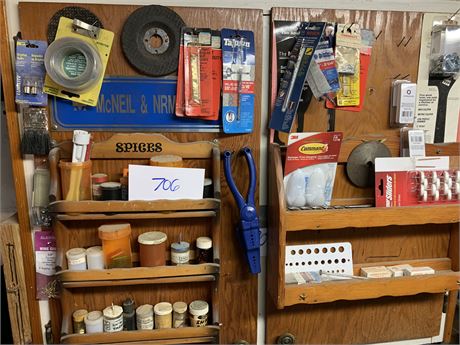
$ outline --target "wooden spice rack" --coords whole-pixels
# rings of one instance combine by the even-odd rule
[[[176,143],[159,134],[115,134],[106,141],[93,144],[91,155],[93,173],[104,172],[109,175],[109,180],[117,180],[120,172],[130,164],[147,164],[150,157],[157,154],[173,154],[182,156],[185,167],[198,167],[206,169],[213,181],[214,197],[197,200],[115,201],[61,201],[60,179],[58,164],[60,160],[69,157],[71,145],[65,143],[50,153],[51,189],[51,199],[55,201],[50,204],[49,211],[53,216],[53,223],[57,244],[57,260],[58,271],[56,276],[60,283],[61,293],[59,304],[60,314],[58,319],[52,319],[55,329],[60,329],[62,343],[84,343],[99,344],[119,342],[143,342],[168,344],[191,343],[210,343],[219,342],[219,329],[218,293],[220,262],[219,248],[220,240],[220,152],[217,144],[212,142]],[[65,255],[67,250],[74,247],[87,247],[101,244],[97,231],[98,226],[113,221],[125,221],[130,223],[132,228],[131,241],[134,267],[138,261],[137,237],[143,232],[155,230],[164,232],[168,235],[167,246],[180,238],[193,244],[198,236],[208,236],[213,238],[213,263],[172,266],[121,268],[96,270],[68,271]],[[76,309],[101,310],[112,303],[121,305],[122,301],[129,297],[133,298],[137,306],[147,303],[153,304],[163,301],[183,301],[187,303],[197,299],[207,300],[210,304],[209,326],[201,328],[166,329],[142,331],[127,331],[112,333],[72,334],[72,314]],[[161,143],[162,153],[136,152],[116,152],[116,143]],[[193,260],[195,251],[191,249],[191,257]],[[167,262],[171,255],[167,250]]]
[[[409,264],[413,266],[430,266],[437,272],[433,275],[361,280],[345,280],[325,282],[317,284],[285,285],[285,247],[295,241],[295,234],[321,234],[317,231],[329,233],[324,235],[329,242],[340,241],[339,236],[354,238],[351,234],[358,229],[372,233],[371,228],[393,227],[406,226],[408,232],[421,229],[415,225],[436,224],[443,226],[450,226],[452,233],[458,232],[458,224],[460,220],[459,205],[443,205],[411,207],[339,209],[311,210],[301,210],[291,211],[286,208],[284,189],[281,150],[278,145],[272,143],[270,149],[269,206],[269,218],[271,235],[269,239],[269,267],[277,267],[276,273],[269,276],[269,291],[278,309],[298,304],[312,304],[332,302],[340,300],[358,300],[371,299],[387,296],[410,296],[422,293],[441,293],[458,290],[460,279],[460,272],[454,271],[451,257],[423,258],[407,260],[388,261],[376,260],[371,263],[358,262],[353,265],[354,275],[359,275],[361,267],[365,266]],[[319,237],[312,242],[324,243]]]

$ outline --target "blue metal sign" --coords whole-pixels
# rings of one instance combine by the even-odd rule
[[[93,130],[146,131],[217,132],[221,130],[221,124],[219,120],[211,121],[188,117],[177,117],[175,113],[176,79],[167,78],[117,77],[106,77],[103,83],[97,106],[93,107],[81,105],[56,97],[52,97],[51,108],[51,118],[55,129],[64,130],[82,129]]]

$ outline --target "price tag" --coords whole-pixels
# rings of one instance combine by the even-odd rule
[[[129,200],[148,200],[171,199],[203,199],[204,176],[205,170],[196,168],[181,168],[161,167],[138,165],[129,165]]]

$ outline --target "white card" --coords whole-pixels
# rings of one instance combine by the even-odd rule
[[[205,169],[191,168],[181,168],[161,167],[141,165],[129,165],[129,200],[148,200],[171,199],[202,199],[203,195],[204,179]]]

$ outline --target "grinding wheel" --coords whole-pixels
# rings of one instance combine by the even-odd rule
[[[355,186],[364,188],[373,186],[375,178],[374,173],[375,158],[382,157],[391,157],[391,153],[387,146],[379,141],[368,141],[370,142],[365,142],[355,147],[348,158],[346,168],[347,175],[350,180]]]
[[[48,44],[50,44],[54,41],[56,34],[60,18],[63,17],[80,20],[90,25],[98,27],[103,28],[102,22],[100,20],[95,14],[88,10],[84,8],[76,6],[70,6],[61,9],[54,14],[51,18],[48,24],[48,29],[47,36]]]
[[[121,39],[123,52],[129,63],[142,73],[151,76],[163,76],[175,72],[178,67],[181,28],[186,25],[181,18],[173,11],[166,7],[157,5],[150,5],[138,9],[131,14],[126,21],[123,27]]]

